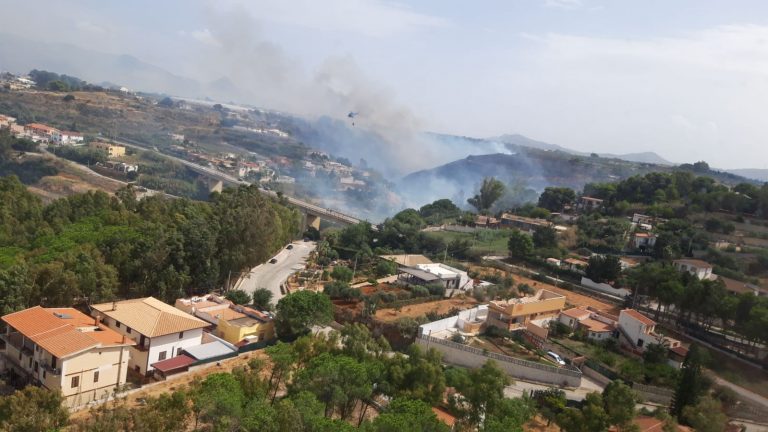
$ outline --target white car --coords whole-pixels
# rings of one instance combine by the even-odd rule
[[[564,365],[566,364],[564,360],[556,353],[552,351],[548,351],[547,354],[547,355],[553,359],[560,365]]]

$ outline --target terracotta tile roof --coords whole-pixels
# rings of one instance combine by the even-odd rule
[[[727,291],[739,294],[744,293],[754,293],[760,289],[757,286],[718,275],[718,279],[723,282]]]
[[[590,318],[587,318],[580,321],[580,324],[586,326],[589,331],[598,332],[606,332],[613,331],[614,327],[610,324],[606,323]]]
[[[73,308],[44,308],[37,306],[32,308],[3,316],[2,320],[46,351],[57,357],[62,358],[94,347],[122,345],[132,345],[133,341],[127,339],[103,325],[97,324],[94,318],[88,316]]]
[[[587,318],[591,315],[591,311],[577,307],[575,307],[570,309],[562,311],[561,313],[569,317],[575,318],[575,319],[579,320]]]
[[[91,306],[96,310],[109,317],[116,320],[148,337],[156,337],[206,327],[210,324],[152,297],[146,298],[122,301],[114,303],[105,303]]]
[[[437,407],[432,407],[433,412],[439,420],[445,424],[450,427],[454,426],[456,422],[457,418],[445,410]]]
[[[638,321],[639,321],[648,326],[652,326],[656,324],[654,321],[637,311],[633,309],[625,309],[621,311],[621,314],[626,314]]]
[[[222,310],[211,311],[210,314],[218,319],[225,320],[223,321],[228,321],[246,317],[246,315],[229,308],[221,309]]]

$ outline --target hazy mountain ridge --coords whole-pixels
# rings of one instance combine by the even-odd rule
[[[522,146],[547,150],[555,150],[581,156],[589,156],[591,153],[574,150],[559,145],[536,140],[527,137],[519,134],[507,134],[497,137],[489,138],[489,140],[496,141],[506,144]],[[619,159],[632,162],[657,164],[660,165],[675,165],[654,152],[636,152],[634,153],[621,154],[603,153],[598,153],[599,157]]]
[[[726,170],[727,172],[744,177],[764,182],[768,182],[768,169],[752,169],[746,168],[744,169],[734,169]]]

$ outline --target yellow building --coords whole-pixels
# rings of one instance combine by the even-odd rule
[[[38,306],[3,316],[2,320],[6,327],[0,338],[4,343],[0,345],[0,351],[3,355],[5,368],[12,369],[31,383],[43,386],[53,391],[60,391],[64,397],[66,405],[71,408],[82,406],[94,400],[104,400],[115,392],[117,387],[125,384],[130,354],[129,349],[135,342],[111,330],[94,319],[73,308],[44,308]]]
[[[565,298],[563,295],[543,289],[538,291],[535,295],[531,296],[500,301],[492,301],[489,303],[488,316],[488,324],[511,331],[513,330],[526,328],[531,321],[552,318],[556,318],[565,306]]]
[[[239,306],[233,306],[233,309],[226,310],[226,316],[222,315],[218,317],[217,330],[218,336],[233,344],[237,344],[245,340],[248,343],[253,343],[271,340],[275,338],[275,332],[273,320],[265,314],[251,308]]]
[[[90,147],[94,149],[106,152],[109,158],[124,156],[127,149],[123,146],[113,144],[104,142],[97,142],[99,141],[90,143]]]

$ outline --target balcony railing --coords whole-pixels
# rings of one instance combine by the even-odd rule
[[[51,365],[47,364],[40,365],[46,372],[57,376],[61,375],[61,369],[51,367]]]

